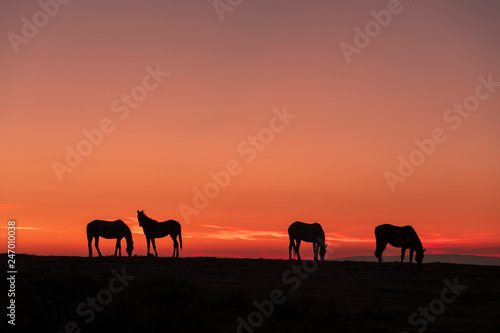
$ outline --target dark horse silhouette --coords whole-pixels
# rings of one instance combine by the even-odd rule
[[[403,263],[406,250],[408,248],[410,249],[409,260],[411,269],[412,263],[413,252],[416,251],[416,260],[418,268],[421,269],[421,264],[423,260],[425,251],[419,238],[412,226],[405,226],[401,227],[388,224],[378,225],[375,229],[376,243],[376,248],[375,255],[378,259],[379,263],[379,267],[382,267],[382,254],[386,247],[387,243],[395,247],[402,247],[401,256],[401,267],[403,267]]]
[[[299,252],[300,245],[301,241],[309,242],[313,242],[314,260],[318,261],[318,249],[321,261],[324,261],[324,257],[326,253],[325,235],[323,230],[320,224],[316,223],[310,224],[297,221],[289,225],[288,231],[290,243],[289,246],[289,260],[292,260],[292,248],[297,255],[297,258],[300,262],[301,258]]]
[[[163,222],[159,222],[150,218],[144,214],[144,211],[137,210],[138,216],[139,225],[142,227],[147,240],[147,249],[148,257],[150,254],[150,242],[152,243],[156,258],[158,256],[155,243],[155,238],[161,238],[170,235],[172,239],[174,244],[174,248],[173,257],[179,257],[179,243],[182,249],[181,227],[180,223],[174,220],[168,220]],[[176,238],[178,234],[179,238],[179,242],[178,242]]]
[[[130,258],[131,255],[134,248],[133,245],[132,235],[130,230],[128,226],[121,220],[111,221],[95,220],[87,224],[87,235],[89,252],[89,256],[92,257],[92,248],[91,244],[94,237],[95,239],[95,246],[100,258],[102,256],[100,251],[98,247],[99,237],[102,237],[108,239],[117,239],[116,244],[115,251],[114,255],[116,256],[118,251],[121,257],[121,239],[125,237],[127,244],[126,250]]]

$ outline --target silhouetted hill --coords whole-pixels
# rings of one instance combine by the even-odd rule
[[[500,267],[433,263],[424,264],[422,271],[400,268],[398,263],[386,262],[382,271],[372,262],[332,261],[319,262],[258,259],[242,259],[198,257],[189,258],[105,257],[99,258],[16,255],[18,275],[15,283],[16,315],[16,329],[20,332],[204,332],[230,333],[301,332],[415,332],[426,327],[425,332],[500,332],[498,309]],[[422,308],[430,309],[428,314],[433,321],[426,321],[419,312]],[[6,255],[0,257],[0,265],[7,267]]]
[[[500,257],[493,257],[470,255],[448,254],[436,255],[426,254],[424,259],[424,263],[449,263],[458,264],[479,265],[496,266],[500,266]],[[377,262],[377,258],[374,256],[350,256],[352,257],[337,258],[336,261],[343,261],[347,260],[352,261]],[[387,256],[383,255],[383,262],[400,262],[400,256]],[[407,263],[409,259],[408,254],[405,257],[405,263]]]

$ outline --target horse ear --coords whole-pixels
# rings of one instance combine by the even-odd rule
[[[328,246],[328,244],[325,244],[325,250]]]
[[[422,251],[425,252],[427,250],[425,249]]]

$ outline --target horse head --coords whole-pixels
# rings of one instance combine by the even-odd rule
[[[324,258],[326,253],[326,249],[328,245],[326,244],[323,246],[320,245],[320,252],[319,250],[320,260],[323,261],[324,261]]]
[[[143,225],[142,222],[145,216],[143,209],[142,211],[137,210],[139,224],[142,228]]]
[[[129,257],[133,256],[132,255],[133,249],[134,249],[133,242],[134,241],[130,242],[130,244],[127,244],[126,252],[127,252]]]
[[[424,257],[424,253],[426,249],[422,249],[424,250],[418,251],[416,253],[416,257],[415,257],[417,264],[418,268],[421,269],[421,265]]]

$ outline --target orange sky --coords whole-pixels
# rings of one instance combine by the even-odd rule
[[[132,1],[78,2],[58,5],[49,0],[50,18],[36,1],[0,3],[0,27],[3,37],[0,52],[0,148],[2,152],[0,180],[0,219],[6,226],[9,219],[18,221],[17,250],[21,253],[87,255],[85,225],[93,219],[124,220],[134,232],[136,254],[146,254],[146,241],[135,215],[138,209],[157,220],[177,219],[183,226],[183,256],[206,255],[283,258],[288,254],[287,226],[295,220],[322,223],[333,258],[354,255],[372,255],[375,248],[373,230],[379,224],[413,225],[430,253],[500,255],[500,156],[500,98],[499,43],[498,39],[500,4],[490,1],[401,1],[399,6],[387,1],[245,1],[230,10],[218,13],[212,2],[151,1],[146,4]],[[217,192],[202,209],[195,208],[192,198],[214,180],[209,174],[225,170],[230,163],[233,173],[227,186],[210,188]],[[442,132],[428,157],[419,151],[415,139],[429,143],[436,128]],[[407,160],[412,156],[419,164],[408,177],[397,174],[401,157]],[[356,44],[356,28],[375,27],[367,45]],[[86,153],[71,166],[67,165],[67,148]],[[171,239],[157,241],[160,255],[171,255]],[[375,22],[373,11],[381,18],[394,11],[385,27]],[[453,107],[465,103],[475,110],[458,114]],[[114,241],[101,241],[101,250],[110,255]],[[341,45],[357,46],[357,51],[346,57]],[[387,172],[406,180],[389,184]],[[84,131],[93,133],[96,144],[89,143]],[[185,214],[186,206],[196,209],[198,214]],[[306,245],[304,258],[312,255],[310,245]],[[25,23],[40,25],[34,33]],[[0,238],[4,245],[6,230]]]

